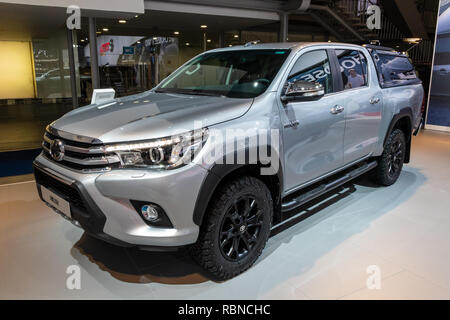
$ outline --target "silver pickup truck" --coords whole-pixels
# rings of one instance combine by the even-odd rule
[[[195,260],[216,279],[229,279],[248,269],[262,252],[272,229],[297,213],[300,207],[315,198],[367,172],[379,185],[392,185],[399,177],[403,164],[409,162],[412,136],[419,125],[424,94],[423,87],[408,57],[388,48],[334,43],[292,43],[258,44],[249,43],[243,46],[212,50],[199,55],[188,61],[152,90],[140,94],[89,105],[68,113],[48,126],[44,136],[43,151],[34,161],[35,176],[39,195],[44,202],[62,216],[95,237],[120,246],[136,246],[146,250],[170,250],[187,245]]]

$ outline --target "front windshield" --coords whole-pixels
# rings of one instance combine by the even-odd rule
[[[189,63],[178,70],[159,86],[155,92],[169,92],[173,93],[207,95],[222,96],[237,98],[253,98],[263,93],[269,86],[289,54],[290,50],[238,50],[234,51],[227,51],[207,53],[196,58]]]

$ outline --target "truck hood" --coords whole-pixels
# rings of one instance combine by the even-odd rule
[[[222,97],[149,92],[120,98],[107,103],[96,105],[90,105],[73,110],[51,124],[52,128],[74,134],[94,138],[106,143],[152,139],[184,133],[191,130],[209,126],[237,118],[245,114],[252,104],[253,99],[239,99]]]

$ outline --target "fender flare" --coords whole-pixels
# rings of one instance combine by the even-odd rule
[[[413,120],[413,115],[412,110],[410,107],[406,107],[402,109],[398,112],[398,113],[394,115],[390,123],[386,134],[383,143],[383,149],[385,146],[388,138],[393,131],[393,130],[395,126],[398,122],[399,121],[404,118],[409,118],[410,128],[406,134],[406,146],[405,163],[409,163],[410,159],[411,147],[412,132]]]
[[[214,164],[208,171],[208,173],[203,181],[195,204],[193,216],[193,220],[196,225],[201,226],[208,206],[213,195],[222,181],[231,174],[237,170],[247,167],[251,167],[260,166],[260,164]],[[278,196],[279,203],[275,204],[281,206],[281,195],[283,188],[283,170],[279,159],[280,163],[276,175],[279,181]]]

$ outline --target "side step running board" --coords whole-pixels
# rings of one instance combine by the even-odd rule
[[[292,210],[330,191],[346,183],[367,172],[373,169],[377,166],[377,161],[372,161],[374,162],[367,163],[353,170],[334,180],[326,182],[313,189],[301,194],[301,195],[288,201],[282,203],[282,211],[285,212]]]

